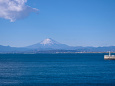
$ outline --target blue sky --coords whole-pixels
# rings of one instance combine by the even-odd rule
[[[13,22],[10,22],[10,20],[2,18],[0,18],[0,45],[8,45],[16,47],[21,47],[26,46],[37,43],[47,38],[51,38],[61,43],[73,46],[110,46],[115,45],[115,0],[28,0],[26,4],[27,5],[33,8],[39,9],[39,13],[37,14],[33,12],[30,13],[27,17],[19,19]]]

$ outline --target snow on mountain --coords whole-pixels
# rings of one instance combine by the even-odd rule
[[[48,38],[46,39],[41,42],[39,43],[41,44],[46,45],[57,44],[61,44],[50,38]]]

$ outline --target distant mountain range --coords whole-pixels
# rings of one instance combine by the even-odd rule
[[[69,46],[65,44],[62,44],[50,38],[48,38],[44,40],[39,43],[25,47],[17,47],[19,48],[15,47],[5,46],[0,45],[0,53],[49,53],[64,52],[109,52],[107,51],[115,52],[115,46],[101,47],[84,47],[76,46],[78,47]]]

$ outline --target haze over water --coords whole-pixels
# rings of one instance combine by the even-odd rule
[[[3,86],[39,86],[37,85],[44,86],[55,86],[53,85],[62,86],[69,86],[74,85],[72,86],[79,85],[88,86],[92,85],[97,86],[95,85],[104,86],[108,86],[115,85],[115,61],[113,60],[104,60],[104,54],[0,54],[0,85]]]

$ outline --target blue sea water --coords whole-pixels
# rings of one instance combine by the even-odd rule
[[[115,86],[115,60],[104,60],[104,54],[100,54],[102,53],[98,54],[0,54],[0,86]]]

